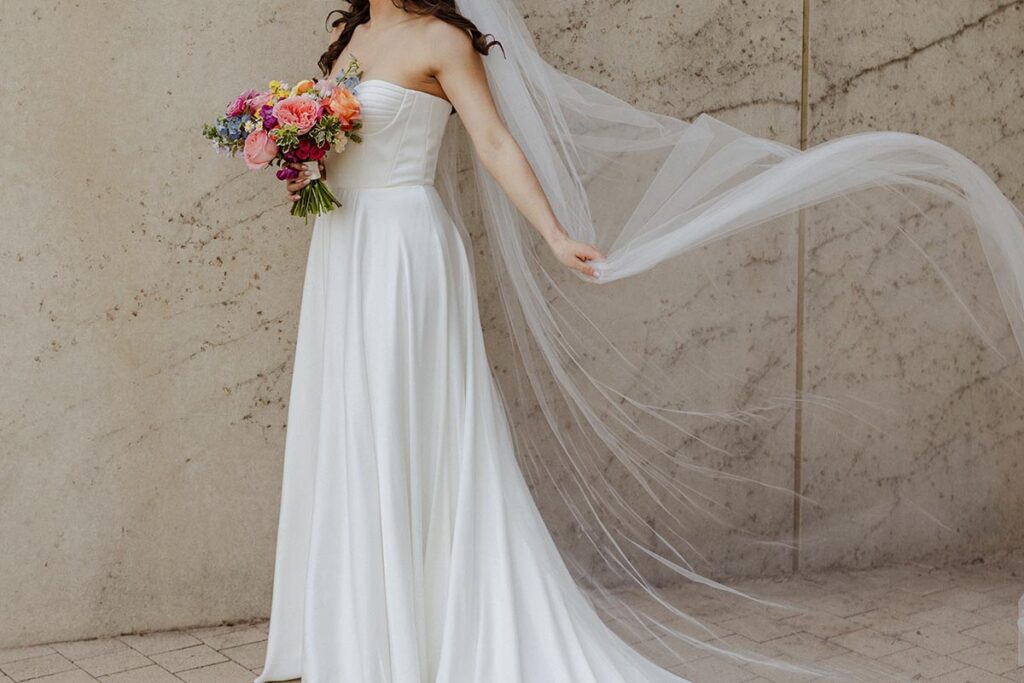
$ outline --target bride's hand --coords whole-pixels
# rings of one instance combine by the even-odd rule
[[[554,239],[550,244],[552,251],[560,263],[589,277],[596,277],[596,272],[590,262],[604,260],[603,256],[593,245],[573,240],[564,235]]]
[[[293,203],[299,199],[299,193],[303,187],[309,183],[309,175],[305,168],[304,164],[294,162],[286,164],[287,167],[297,170],[300,174],[296,178],[285,180],[289,200]],[[321,178],[325,177],[326,169],[322,160],[318,162]]]

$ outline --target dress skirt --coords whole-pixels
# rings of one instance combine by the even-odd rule
[[[431,184],[342,191],[343,207],[316,219],[305,277],[289,409],[270,636],[262,682],[300,678],[307,683],[678,683],[683,680],[642,658],[607,628],[566,569],[518,468],[504,407],[486,359],[467,247]]]

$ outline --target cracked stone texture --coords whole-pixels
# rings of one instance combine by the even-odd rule
[[[821,536],[805,550],[808,566],[867,565],[936,552],[962,556],[1022,544],[1024,469],[1020,464],[1024,419],[1024,375],[1008,326],[998,323],[997,310],[974,308],[982,327],[1006,358],[990,350],[935,272],[908,241],[891,229],[865,228],[846,205],[808,215],[806,387],[812,393],[852,398],[852,414],[808,408],[805,493],[829,502],[838,515],[856,523],[829,527],[819,510],[809,506],[803,519],[809,537]],[[955,3],[868,1],[854,5],[836,0],[815,1],[812,15],[811,144],[866,129],[914,132],[944,142],[978,162],[1019,207],[1024,199],[1024,111],[1018,106],[1024,93],[1024,2],[987,0]],[[964,217],[949,207],[931,203],[928,215],[946,227],[908,220],[906,230],[960,289],[968,303],[997,301],[980,245]],[[893,200],[876,193],[861,198],[876,218]]]
[[[0,620],[0,645],[7,646],[256,618],[267,615],[292,352],[309,227],[288,218],[276,181],[213,153],[197,131],[227,94],[269,77],[311,74],[324,43],[322,18],[334,3],[218,6],[148,0],[128,5],[31,0],[6,11],[0,33],[12,62],[0,107],[8,121],[29,121],[29,133],[53,127],[58,133],[8,138],[3,191],[8,218],[0,251],[6,304],[0,312],[5,340],[0,357],[9,388],[0,398],[5,453],[0,463],[0,569],[7,619]],[[688,118],[704,110],[746,131],[797,144],[799,120],[800,0],[702,2],[530,0],[523,7],[543,52],[557,65],[643,107]],[[766,229],[763,237],[722,243],[627,288],[676,287],[693,295],[684,307],[671,311],[655,300],[644,310],[621,311],[625,325],[674,326],[695,343],[688,361],[726,354],[744,369],[737,384],[699,386],[700,399],[733,400],[747,392],[785,390],[792,385],[795,259],[792,225]],[[954,107],[937,107],[925,99],[878,109],[881,127],[912,127],[919,108],[948,142],[963,127],[1020,125],[1008,103],[978,115],[971,106],[976,94],[960,88]],[[766,450],[763,474],[786,483],[793,416],[787,412],[756,435],[722,432],[718,438],[747,458]],[[512,371],[484,235],[474,231],[483,322],[498,378]],[[893,31],[879,16],[836,11],[834,31],[849,25],[835,49],[849,56],[815,64],[815,80],[851,78],[864,66],[855,40],[864,16]],[[930,11],[908,25],[919,45],[952,32],[996,6],[974,2]],[[959,147],[1010,183],[1021,183],[1020,154],[989,135],[985,144]],[[960,71],[983,77],[988,57],[1001,55],[1009,75],[1015,34],[1004,26],[1000,46],[967,41]],[[723,541],[719,558],[741,574],[779,568],[777,555],[746,556]],[[79,91],[72,114],[28,88],[56,83]],[[876,33],[869,55],[897,60],[909,37]],[[753,309],[756,324],[772,325],[773,348],[749,349],[743,334]],[[574,529],[552,501],[541,500],[559,542],[571,544]],[[816,103],[814,136],[825,133],[826,120],[850,116]],[[95,93],[128,83],[132,92],[113,103]],[[768,522],[785,520],[786,509],[757,510]],[[871,111],[866,95],[849,102],[847,111]],[[892,83],[903,84],[917,75],[889,73]],[[1019,97],[991,86],[991,97]]]
[[[0,465],[0,580],[4,585],[0,644],[169,627],[202,620],[246,618],[267,613],[286,403],[309,227],[288,217],[283,194],[272,176],[245,172],[242,162],[217,156],[200,134],[201,123],[214,115],[228,94],[270,76],[309,73],[324,42],[320,9],[207,5],[149,0],[130,4],[32,1],[6,7],[0,29],[9,66],[1,108],[8,120],[20,120],[29,133],[5,139],[3,200],[7,213],[0,255],[4,290],[2,367],[7,388],[0,399],[5,453]],[[291,49],[264,49],[269,44],[294,45]]]

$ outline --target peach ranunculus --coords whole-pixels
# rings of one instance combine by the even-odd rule
[[[272,137],[264,129],[258,129],[250,133],[245,142],[243,155],[248,168],[255,170],[266,168],[273,159],[277,156],[278,148]]]
[[[295,96],[307,93],[315,87],[315,81],[307,79],[299,82],[291,91],[291,96]]]
[[[353,94],[347,88],[339,87],[334,90],[328,99],[323,102],[328,111],[339,118],[342,129],[351,131],[353,122],[359,118],[361,110],[360,104]]]
[[[299,96],[289,97],[278,102],[274,106],[273,114],[281,125],[296,125],[299,134],[305,134],[317,123],[320,105],[311,97],[300,95]]]

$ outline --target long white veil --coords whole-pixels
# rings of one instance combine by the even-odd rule
[[[1011,502],[987,450],[1017,436],[1024,394],[1020,351],[1024,342],[1024,218],[979,167],[949,147],[911,134],[866,132],[804,150],[749,136],[704,114],[690,123],[643,111],[555,69],[540,56],[513,0],[458,0],[460,12],[503,44],[484,60],[499,111],[529,159],[563,225],[577,239],[594,243],[607,255],[597,286],[557,265],[473,154],[457,116],[449,124],[437,184],[454,218],[483,223],[506,320],[495,322],[517,361],[497,374],[513,423],[521,466],[546,517],[572,532],[555,538],[570,568],[617,629],[660,638],[682,662],[695,647],[840,677],[836,667],[758,652],[703,628],[741,577],[874,565],[933,553],[983,551],[1021,505]],[[746,600],[750,610],[820,611],[821,590],[797,604],[774,605],[767,587]],[[798,303],[796,276],[813,296]],[[984,505],[972,505],[963,495],[992,496]],[[946,479],[926,476],[939,467]]]

